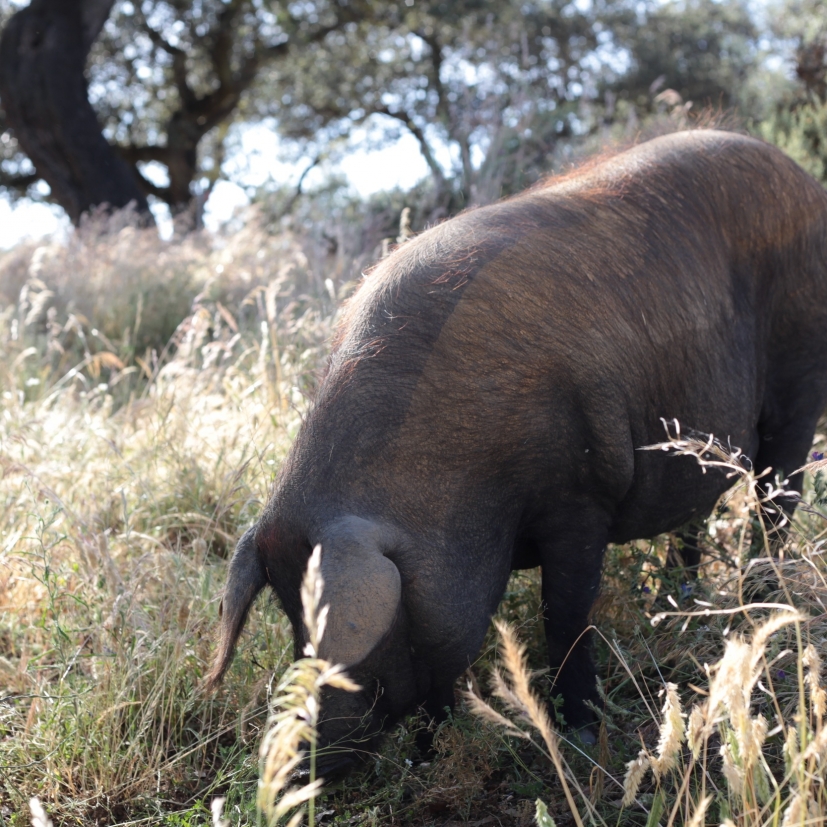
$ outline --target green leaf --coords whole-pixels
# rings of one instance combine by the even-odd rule
[[[664,810],[665,804],[664,795],[662,790],[658,790],[653,799],[650,812],[646,823],[646,827],[657,827],[661,816]]]

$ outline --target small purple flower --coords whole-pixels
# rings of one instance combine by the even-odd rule
[[[813,461],[820,461],[824,459],[824,452],[814,451],[812,453],[812,457]]]
[[[782,681],[786,678],[786,674],[784,670],[778,670],[776,674],[777,679]]]
[[[693,587],[689,584],[685,583],[681,583],[680,586],[681,593],[683,597],[686,597],[692,593]]]
[[[643,586],[642,589],[643,592],[649,594],[651,591],[650,587],[646,586]]]

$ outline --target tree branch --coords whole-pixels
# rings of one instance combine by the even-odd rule
[[[114,148],[124,160],[134,166],[137,162],[148,162],[155,161],[164,164],[168,163],[169,151],[167,147],[155,145],[146,145],[142,146],[130,144],[128,145],[115,145]]]
[[[291,195],[281,212],[279,217],[283,217],[291,212],[296,202],[301,195],[304,181],[309,172],[319,163],[322,157],[320,152],[315,157],[302,173],[299,178],[298,182],[294,191]]]
[[[173,65],[173,77],[176,88],[183,103],[188,104],[196,100],[196,96],[189,84],[187,78],[186,53],[181,49],[170,44],[162,35],[149,24],[141,9],[139,4],[135,5],[136,14],[140,15],[142,27],[149,37],[154,45],[172,57]]]
[[[233,39],[232,40],[233,23],[241,8],[242,0],[231,0],[221,11],[217,17],[217,24],[210,34],[213,42],[213,46],[210,53],[211,60],[221,87],[231,86],[234,82],[231,63]]]
[[[463,190],[469,200],[472,195],[471,190],[474,179],[474,172],[471,158],[470,135],[464,131],[462,133],[452,136],[459,146],[463,178]]]
[[[241,0],[237,0],[221,13],[220,32],[214,35],[214,45],[209,56],[219,81],[219,88],[199,98],[194,98],[191,103],[192,112],[198,116],[198,125],[204,135],[227,117],[237,106],[241,96],[254,81],[263,63],[269,60],[286,55],[290,48],[290,40],[266,47],[258,46],[252,55],[248,56],[237,73],[232,73],[230,61],[232,43],[227,34],[230,29],[229,24],[240,8]],[[343,18],[339,18],[336,22],[319,28],[303,40],[307,43],[319,42],[342,25]]]
[[[386,105],[372,110],[377,114],[382,114],[402,122],[418,141],[420,150],[440,189],[444,188],[446,184],[444,173],[435,158],[422,129],[414,122],[411,116],[403,111],[393,112]]]
[[[447,99],[441,77],[441,71],[443,63],[442,46],[434,33],[430,34],[420,31],[413,32],[424,41],[430,50],[432,75],[431,84],[437,95],[437,114],[443,118],[446,128],[450,128],[450,114]]]
[[[0,169],[0,187],[4,187],[9,189],[13,189],[25,194],[29,187],[41,179],[41,177],[38,173],[34,172],[22,174],[11,174]]]
[[[198,173],[197,147],[206,134],[217,127],[228,124],[243,95],[254,82],[265,62],[283,58],[293,49],[309,43],[317,43],[341,27],[345,21],[360,18],[352,0],[339,0],[336,20],[305,31],[300,20],[291,20],[296,28],[280,42],[268,46],[256,33],[251,47],[245,48],[239,58],[238,65],[234,65],[234,55],[240,44],[235,40],[241,14],[248,7],[250,0],[224,0],[215,22],[206,38],[192,33],[206,48],[212,75],[217,83],[211,91],[199,95],[189,84],[187,51],[169,42],[162,32],[151,26],[139,5],[135,4],[138,25],[149,37],[155,49],[171,57],[173,80],[180,102],[167,121],[165,146],[127,144],[116,147],[118,153],[133,169],[137,179],[144,191],[165,201],[175,213],[184,211],[192,198],[192,183]],[[159,187],[146,179],[137,168],[137,164],[150,161],[160,162],[166,166],[169,174],[169,187]],[[208,193],[220,173],[220,158],[216,158],[217,166],[209,176]],[[223,145],[223,135],[216,135],[218,144]],[[109,0],[85,0],[85,2],[105,2]],[[439,177],[438,167],[433,173]]]
[[[358,21],[359,17],[351,9],[346,8],[347,13],[340,17],[333,23],[319,28],[310,35],[302,39],[303,44],[313,44],[321,42],[327,35],[341,28],[344,23]],[[262,59],[272,59],[286,55],[289,51],[291,47],[289,39],[267,47],[262,51]]]

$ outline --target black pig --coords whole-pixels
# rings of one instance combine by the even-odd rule
[[[252,600],[265,585],[273,587],[294,628],[298,654],[303,644],[299,588],[311,549],[320,542],[329,618],[322,655],[345,666],[364,691],[325,696],[320,741],[352,748],[419,704],[435,714],[453,702],[453,683],[477,654],[512,569],[540,566],[549,660],[569,724],[582,728],[593,719],[584,701],[596,698],[595,674],[584,632],[598,588],[605,545],[658,535],[709,513],[730,482],[722,473],[703,473],[692,458],[635,450],[664,439],[662,417],[739,446],[757,467],[791,475],[805,460],[827,393],[827,192],[778,150],[757,140],[727,132],[699,131],[664,136],[501,203],[467,212],[402,245],[367,276],[345,311],[324,381],[258,523],[243,536],[232,560],[223,603],[222,638],[211,680],[216,682],[226,670]],[[791,488],[800,491],[800,474],[791,478]]]

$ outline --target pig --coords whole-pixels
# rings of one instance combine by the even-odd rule
[[[343,311],[326,374],[258,522],[242,536],[230,564],[212,684],[226,671],[252,601],[266,585],[274,590],[293,627],[297,657],[304,645],[299,586],[313,547],[322,544],[323,603],[330,609],[320,655],[345,666],[362,691],[324,694],[319,739],[332,755],[320,774],[340,772],[390,724],[418,707],[437,717],[454,703],[453,683],[476,657],[513,569],[542,567],[542,603],[549,662],[566,723],[590,736],[597,683],[586,630],[598,590],[605,547],[670,532],[709,514],[732,481],[722,472],[703,472],[694,458],[638,449],[663,440],[665,419],[739,447],[757,469],[788,476],[791,492],[801,490],[800,471],[827,399],[827,191],[776,148],[745,135],[699,129],[660,137],[490,206],[470,210],[407,241],[370,271]]]

